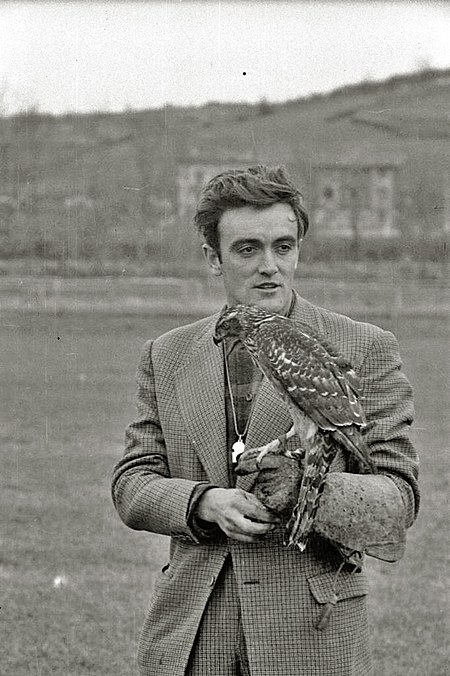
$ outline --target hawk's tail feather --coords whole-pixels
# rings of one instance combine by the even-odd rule
[[[305,466],[296,506],[294,508],[290,519],[286,527],[287,545],[297,545],[301,552],[305,549],[308,537],[312,529],[315,517],[324,485],[325,477],[332,461],[337,451],[336,447],[331,436],[321,434],[316,436],[315,444],[307,454],[305,461]]]

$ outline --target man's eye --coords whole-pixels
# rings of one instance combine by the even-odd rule
[[[287,253],[288,253],[292,250],[292,246],[289,244],[282,244],[278,246],[278,252],[282,254]]]
[[[255,247],[248,245],[239,249],[239,253],[245,255],[250,255],[255,251]]]

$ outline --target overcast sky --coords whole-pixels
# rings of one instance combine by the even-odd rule
[[[189,2],[182,0],[159,2],[41,2],[4,2],[0,4],[0,111],[9,113],[34,107],[52,113],[158,107],[166,103],[194,105],[210,101],[282,101],[370,78],[377,79],[427,66],[441,68],[450,66],[450,2],[301,2],[225,1]]]

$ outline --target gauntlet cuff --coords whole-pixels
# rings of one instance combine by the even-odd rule
[[[406,516],[404,503],[400,491],[392,479],[383,475],[363,475],[347,473],[331,472],[327,477],[314,524],[314,529],[316,533],[348,549],[360,552],[364,552],[373,557],[392,562],[399,560],[404,552],[406,536]]]

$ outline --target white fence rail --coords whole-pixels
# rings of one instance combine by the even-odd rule
[[[56,313],[67,311],[84,311],[170,313],[189,315],[205,315],[219,308],[224,302],[223,291],[215,280],[201,279],[103,277],[99,278],[5,277],[0,279],[0,310],[33,311]],[[450,311],[448,284],[418,280],[399,282],[395,280],[384,281],[326,280],[305,278],[296,280],[296,287],[303,297],[319,305],[352,315],[381,313],[391,316],[406,314],[445,314]]]

